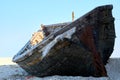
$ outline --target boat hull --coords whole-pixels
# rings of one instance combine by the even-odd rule
[[[57,75],[78,76],[107,76],[106,70],[104,66],[109,58],[113,51],[114,44],[115,40],[114,18],[112,16],[112,6],[110,5],[106,5],[108,6],[101,6],[96,8],[83,16],[70,24],[65,26],[65,27],[54,34],[52,35],[53,37],[47,40],[44,47],[48,44],[57,39],[59,39],[49,50],[45,56],[43,57],[42,58],[43,54],[42,47],[41,49],[42,44],[37,46],[36,48],[32,50],[32,55],[26,55],[27,57],[23,58],[25,59],[15,61],[14,59],[14,62],[18,63],[21,67],[29,73],[33,75],[42,77],[46,76]],[[71,34],[70,38],[63,37],[62,39],[57,38],[58,36],[74,28],[75,28],[75,30],[73,34]]]

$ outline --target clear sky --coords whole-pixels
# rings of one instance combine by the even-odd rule
[[[120,0],[0,0],[0,57],[13,57],[25,44],[31,37],[32,34],[39,29],[41,24],[49,24],[65,22],[71,21],[71,14],[73,10],[75,14],[75,19],[79,18],[80,17],[89,11],[93,9],[98,6],[109,4],[113,4],[113,16],[115,17],[115,21],[116,37],[117,35],[116,40],[114,50],[112,57],[120,57],[120,48],[119,50],[120,40]]]

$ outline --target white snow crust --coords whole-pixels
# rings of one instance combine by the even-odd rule
[[[63,39],[64,38],[68,38],[69,40],[74,32],[75,32],[76,28],[76,27],[71,28],[73,29],[68,30],[68,31],[63,33],[59,35],[52,41],[44,47],[42,51],[43,51],[42,56],[42,58],[44,58],[52,47],[59,41]]]
[[[55,39],[48,44],[42,49],[43,53],[42,53],[42,58],[45,57],[51,48],[60,40],[62,40],[63,38],[67,38],[70,39],[72,34],[75,32],[76,27],[74,27],[71,29],[61,34],[61,35],[58,36]],[[18,52],[18,54],[13,58],[13,62],[17,62],[18,61],[24,60],[25,58],[29,56],[32,55],[32,50],[36,48],[40,44],[36,45],[35,46],[31,47],[31,49],[28,49],[24,52],[23,53],[21,51],[23,51],[23,49]],[[46,40],[42,41],[41,44],[44,43]],[[26,45],[29,45],[29,42]],[[48,40],[49,38],[47,39]],[[22,53],[22,54],[21,53]]]

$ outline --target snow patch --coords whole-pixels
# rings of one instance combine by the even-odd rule
[[[120,80],[120,58],[111,58],[113,59],[109,59],[108,64],[106,66],[107,73],[110,78],[110,80]]]
[[[73,28],[59,35],[52,41],[44,47],[42,51],[43,51],[42,56],[42,58],[44,58],[52,47],[59,41],[63,39],[64,38],[68,38],[69,40],[74,32],[75,34],[76,27],[73,27]]]
[[[24,80],[23,77],[24,76],[28,75],[27,74],[23,69],[16,65],[4,65],[0,66],[0,80]]]
[[[58,75],[54,76],[48,77],[43,78],[35,77],[27,79],[25,80],[109,80],[109,78],[105,77],[97,78],[91,77],[87,77],[75,76],[77,77],[69,76],[70,77],[66,76],[56,76]]]
[[[13,58],[13,62],[15,62],[23,60],[28,56],[30,56],[32,54],[32,50],[34,49],[29,49],[31,50],[28,50],[22,54],[18,55],[17,55]]]

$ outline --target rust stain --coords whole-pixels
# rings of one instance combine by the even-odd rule
[[[41,61],[41,57],[34,59],[30,62],[26,64],[29,66],[31,66],[35,64],[40,62]]]
[[[101,57],[98,51],[97,50],[94,39],[93,33],[94,27],[90,26],[85,26],[83,30],[83,32],[79,37],[82,43],[87,47],[88,47],[88,49],[92,52],[94,64],[95,66],[95,72],[96,70],[95,76],[99,75],[104,76],[108,75],[107,74],[103,63],[102,62]]]

